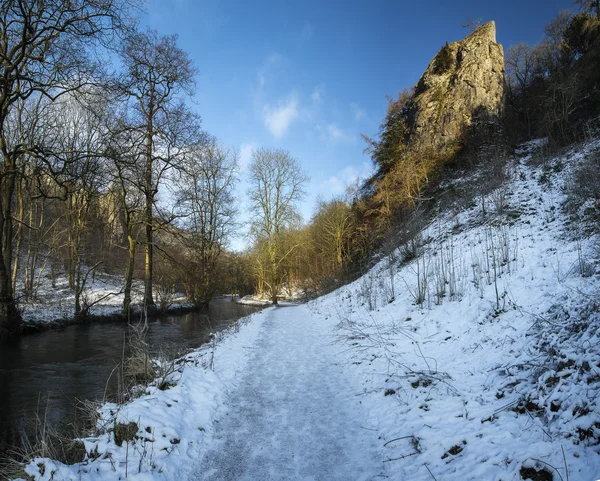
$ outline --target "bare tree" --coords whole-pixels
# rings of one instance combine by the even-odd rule
[[[0,336],[17,332],[19,328],[19,316],[15,306],[11,278],[13,223],[13,197],[18,176],[22,171],[20,165],[27,154],[44,158],[48,148],[29,139],[13,144],[8,141],[6,127],[7,121],[17,103],[38,97],[45,97],[53,100],[67,92],[75,91],[96,79],[95,70],[101,63],[91,61],[90,51],[108,45],[115,33],[123,29],[131,20],[128,12],[137,4],[135,0],[4,0],[0,4],[0,238]]]
[[[532,117],[535,104],[529,97],[529,89],[535,76],[539,74],[539,50],[535,47],[523,43],[519,43],[509,47],[506,58],[507,76],[507,85],[512,96],[519,96],[523,99],[520,103],[519,108],[523,111],[528,133],[528,137],[531,137]]]
[[[479,28],[483,23],[483,22],[482,18],[473,18],[468,15],[467,14],[465,20],[461,25],[461,27],[465,28],[470,31],[468,32],[473,32]]]
[[[214,138],[205,144],[195,147],[186,157],[177,182],[178,188],[178,203],[184,220],[183,224],[189,233],[189,247],[192,254],[191,265],[194,269],[193,275],[195,279],[194,298],[207,304],[215,293],[217,276],[217,263],[224,247],[232,233],[235,211],[233,191],[236,181],[236,173],[238,161],[236,153],[219,146]]]
[[[314,236],[313,242],[318,246],[322,256],[326,261],[331,272],[336,273],[341,269],[344,262],[349,253],[349,241],[354,229],[354,216],[351,208],[343,199],[335,199],[328,202],[319,202],[316,213],[312,221]]]
[[[84,317],[88,312],[87,300],[83,298],[89,274],[99,265],[101,261],[91,267],[90,246],[92,241],[91,228],[92,219],[98,212],[100,193],[105,190],[108,182],[107,160],[104,154],[107,150],[105,124],[104,118],[107,113],[107,107],[103,97],[92,91],[83,94],[66,96],[55,104],[56,127],[63,134],[56,137],[68,165],[68,181],[64,182],[66,193],[66,215],[67,247],[69,254],[69,277],[71,286],[75,293],[75,317]]]
[[[135,33],[127,38],[121,50],[121,57],[126,69],[119,85],[128,103],[128,126],[132,133],[133,147],[139,166],[137,184],[145,199],[144,213],[145,237],[145,282],[144,305],[146,310],[154,311],[153,286],[153,263],[155,216],[155,205],[160,184],[165,174],[181,162],[188,147],[198,143],[201,136],[198,117],[191,113],[186,106],[184,97],[192,95],[195,85],[196,70],[186,52],[177,47],[177,36],[161,36],[155,31],[149,30],[142,33]]]
[[[132,173],[131,168],[135,167],[135,163],[130,161],[125,144],[114,143],[111,149],[111,158],[115,167],[113,184],[108,194],[114,199],[116,206],[122,213],[122,222],[127,243],[125,247],[128,254],[125,272],[123,311],[129,318],[132,299],[131,295],[132,291],[136,252],[139,241],[137,233],[139,226],[143,224],[144,200],[142,194],[132,180],[136,178]]]
[[[268,283],[273,304],[277,304],[277,297],[281,284],[281,266],[283,262],[293,251],[296,246],[283,250],[283,233],[300,218],[297,208],[297,204],[305,195],[303,188],[308,179],[297,160],[286,151],[281,150],[256,149],[252,155],[253,159],[250,168],[250,181],[252,185],[248,193],[250,198],[253,212],[255,216],[252,222],[252,230],[257,239],[263,239],[266,244],[266,252],[268,256]]]
[[[144,209],[145,199],[139,184],[144,177],[142,163],[139,158],[140,146],[140,135],[132,126],[127,115],[127,108],[120,109],[116,101],[111,123],[110,120],[107,127],[110,138],[108,144],[107,155],[113,166],[111,184],[106,194],[106,198],[110,210],[108,223],[118,246],[127,250],[127,260],[125,269],[123,312],[129,319],[132,300],[132,289],[137,247],[140,242],[140,235],[139,231],[144,222]]]

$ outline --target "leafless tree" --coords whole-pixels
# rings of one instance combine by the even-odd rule
[[[126,124],[131,133],[132,147],[139,167],[136,182],[144,197],[145,251],[145,282],[144,305],[146,310],[154,311],[153,286],[153,263],[155,220],[155,205],[161,183],[166,173],[180,164],[190,146],[199,143],[202,136],[199,126],[199,118],[188,109],[184,97],[192,95],[195,85],[196,70],[186,52],[177,47],[177,36],[161,36],[155,30],[132,34],[125,40],[120,54],[126,70],[120,81],[120,88],[128,105]]]
[[[133,280],[137,248],[140,243],[140,229],[144,223],[144,209],[145,201],[143,193],[140,188],[140,179],[143,179],[143,166],[139,158],[139,135],[130,125],[126,110],[117,108],[119,103],[115,103],[115,107],[111,122],[107,126],[110,139],[108,143],[107,155],[113,166],[111,184],[106,194],[107,203],[110,205],[109,224],[117,245],[127,250],[127,260],[125,269],[123,313],[129,317],[132,300]]]
[[[529,94],[529,89],[535,76],[539,74],[539,50],[536,48],[524,43],[520,43],[509,47],[506,58],[507,80],[507,85],[512,96],[518,95],[523,99],[520,107],[523,111],[528,132],[528,137],[531,136],[532,119],[534,104]]]
[[[296,204],[304,197],[304,185],[308,180],[298,161],[286,151],[280,150],[256,149],[252,155],[253,159],[250,168],[250,181],[252,186],[248,192],[250,199],[254,216],[252,223],[252,229],[256,239],[264,239],[268,261],[268,272],[267,279],[273,304],[277,304],[277,297],[281,283],[281,266],[283,262],[293,251],[296,246],[283,250],[283,234],[299,217]]]
[[[99,199],[101,192],[105,191],[108,183],[108,163],[105,156],[107,138],[104,118],[108,112],[103,96],[90,92],[66,96],[54,104],[56,127],[60,132],[56,137],[60,150],[64,155],[68,169],[68,180],[64,182],[66,202],[66,233],[69,258],[68,267],[70,283],[75,293],[75,317],[85,316],[89,306],[83,304],[83,298],[89,274],[102,262],[95,263],[93,268],[90,263],[91,223],[93,218],[98,212]]]
[[[350,206],[343,200],[338,198],[328,202],[320,201],[317,207],[317,212],[312,220],[314,236],[313,242],[318,246],[323,258],[329,264],[329,268],[333,273],[337,273],[342,267],[344,261],[349,254],[349,249],[350,237],[353,232],[355,227],[354,223],[355,219]]]
[[[191,264],[194,269],[194,299],[207,303],[215,294],[217,274],[217,263],[234,227],[235,208],[233,190],[236,180],[236,173],[238,161],[236,152],[230,151],[218,145],[215,139],[211,139],[206,144],[194,147],[186,157],[178,177],[174,182],[179,186],[176,192],[184,226],[188,232],[189,240],[188,244],[192,255]]]
[[[479,28],[483,23],[483,22],[482,18],[473,18],[468,15],[467,15],[464,22],[460,25],[464,28],[468,29],[470,31],[468,32],[473,32]]]
[[[98,68],[101,64],[98,60],[92,61],[92,51],[108,46],[117,33],[124,31],[127,24],[132,24],[129,12],[137,5],[137,0],[3,0],[0,4],[0,219],[0,336],[17,332],[19,328],[19,316],[15,306],[11,279],[13,224],[13,198],[22,163],[31,155],[41,159],[47,158],[48,146],[33,139],[24,139],[17,143],[10,143],[6,129],[8,120],[18,103],[41,97],[54,100],[68,92],[76,91],[96,80]],[[51,172],[53,165],[44,165]]]

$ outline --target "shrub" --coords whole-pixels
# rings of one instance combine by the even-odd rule
[[[436,56],[434,60],[434,65],[433,72],[438,75],[441,75],[449,71],[454,65],[455,60],[452,52],[447,42],[441,49]]]

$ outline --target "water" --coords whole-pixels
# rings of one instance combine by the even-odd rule
[[[112,371],[121,358],[123,349],[123,341],[129,329],[125,323],[106,324],[77,325],[58,331],[50,331],[24,336],[15,343],[0,346],[0,441],[16,431],[25,420],[30,420],[39,412],[41,416],[47,415],[51,419],[60,419],[73,412],[77,399],[103,399],[105,394],[114,394],[116,387],[116,376],[107,382]],[[226,299],[218,299],[211,302],[208,311],[194,312],[148,323],[149,329],[146,339],[154,350],[164,346],[176,346],[183,349],[196,347],[210,340],[209,334],[226,328],[238,319],[260,309],[259,307],[241,305]]]

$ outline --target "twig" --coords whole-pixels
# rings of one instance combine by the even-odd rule
[[[547,437],[548,435],[549,440],[552,441],[553,441],[553,437],[545,430],[540,426],[538,426]],[[525,409],[525,411],[529,416],[535,425],[535,419],[531,413],[528,409]]]
[[[393,442],[396,441],[409,438],[414,438],[414,436],[413,435],[409,435],[407,436],[399,437],[391,440],[387,442],[383,445],[384,447]]]
[[[437,480],[433,474],[428,467],[427,464],[424,464],[424,465],[429,473],[432,477],[435,480],[433,481],[437,481]]]
[[[517,404],[520,402],[520,399],[516,399],[518,400],[513,401],[494,411],[493,415],[495,415]]]
[[[552,465],[546,462],[536,458],[530,458],[535,461],[543,464],[552,468],[557,473],[561,480],[562,481],[564,481],[564,479],[558,470]]]
[[[420,452],[418,451],[416,451],[409,454],[394,458],[387,459],[383,461],[384,463],[403,459],[414,455],[420,454]]]
[[[566,460],[566,458],[563,446],[561,445],[561,449],[563,457],[563,459],[566,475],[566,480],[569,481],[569,475],[568,466]]]
[[[373,431],[377,431],[377,429],[369,428],[368,427],[360,426],[360,428],[367,430]]]

